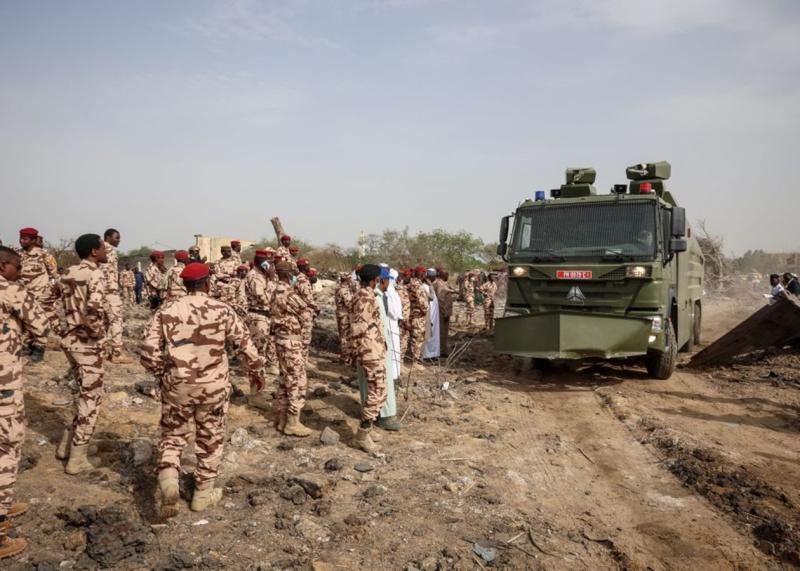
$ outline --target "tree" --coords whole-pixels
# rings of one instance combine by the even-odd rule
[[[139,248],[128,251],[123,257],[130,258],[149,257],[153,250],[147,246],[140,246]]]

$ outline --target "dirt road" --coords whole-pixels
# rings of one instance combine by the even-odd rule
[[[140,366],[109,366],[106,404],[98,427],[99,468],[81,479],[67,476],[52,454],[72,395],[66,384],[55,380],[67,369],[62,354],[51,351],[43,364],[27,368],[29,430],[18,494],[34,504],[17,529],[33,544],[25,555],[11,563],[10,569],[98,568],[133,569],[444,569],[779,569],[798,564],[799,444],[797,354],[779,354],[751,364],[697,373],[682,369],[667,382],[647,380],[643,369],[604,365],[569,371],[516,375],[510,359],[492,356],[490,338],[460,328],[457,343],[471,343],[463,358],[451,367],[429,366],[399,392],[405,427],[399,434],[382,433],[383,456],[371,458],[350,447],[358,396],[349,370],[336,363],[323,334],[312,358],[310,399],[305,421],[319,431],[328,426],[341,435],[340,443],[323,445],[316,436],[305,440],[280,437],[271,426],[271,414],[251,409],[244,398],[233,398],[222,478],[226,493],[221,506],[197,515],[184,506],[177,517],[162,523],[154,507],[153,443],[157,440],[158,404],[135,387],[147,380]],[[723,304],[709,314],[709,339],[735,309]],[[127,330],[133,348],[143,312],[135,312]],[[235,384],[246,389],[246,378],[237,375]],[[187,469],[192,470],[192,453],[186,453]]]

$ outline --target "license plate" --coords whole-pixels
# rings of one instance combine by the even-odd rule
[[[556,274],[557,279],[580,280],[585,280],[592,279],[592,271],[582,270],[558,270]]]

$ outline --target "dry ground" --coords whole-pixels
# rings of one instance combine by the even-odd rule
[[[800,485],[799,444],[800,356],[790,351],[768,355],[729,367],[698,372],[681,369],[668,381],[651,381],[639,366],[595,365],[578,369],[516,374],[512,360],[492,355],[490,338],[461,328],[456,331],[457,344],[470,343],[462,358],[450,366],[432,365],[409,380],[397,396],[406,427],[399,434],[382,433],[383,456],[372,458],[350,447],[359,397],[348,370],[334,361],[330,307],[319,322],[310,370],[311,395],[304,420],[319,432],[309,439],[284,438],[273,431],[270,414],[251,409],[242,397],[233,398],[221,483],[226,488],[222,504],[204,514],[192,513],[185,504],[176,518],[162,523],[155,510],[152,447],[158,436],[158,403],[136,390],[147,378],[139,366],[108,365],[106,400],[97,430],[98,468],[84,477],[68,477],[52,454],[68,414],[71,391],[60,379],[67,367],[59,351],[49,352],[44,363],[26,368],[29,423],[24,466],[16,493],[33,505],[16,529],[32,543],[25,554],[4,566],[10,569],[330,569],[740,569],[781,569],[798,565]],[[717,336],[749,311],[738,303],[724,300],[706,307],[706,340]],[[135,348],[147,312],[135,309],[127,324],[128,343]],[[326,425],[341,434],[341,443],[323,445],[316,436]],[[237,374],[235,384],[246,390],[246,378]],[[185,467],[191,472],[193,455],[187,450]]]

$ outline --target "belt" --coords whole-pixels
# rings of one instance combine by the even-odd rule
[[[269,310],[266,310],[249,308],[247,312],[257,314],[265,317],[269,317],[271,315],[270,314]]]

